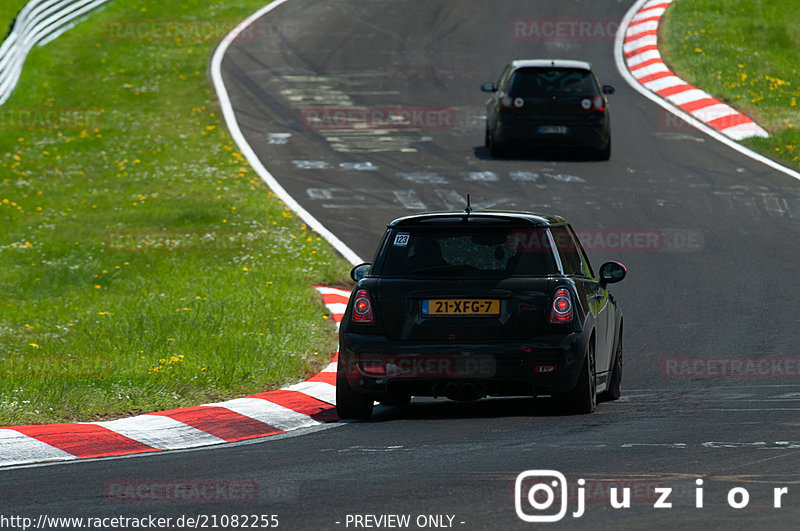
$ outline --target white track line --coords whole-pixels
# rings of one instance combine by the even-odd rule
[[[225,37],[215,51],[211,63],[211,77],[220,102],[222,112],[231,135],[251,166],[267,184],[273,192],[311,228],[323,237],[347,260],[354,265],[365,262],[354,251],[331,232],[318,220],[301,206],[279,183],[274,177],[263,165],[254,151],[245,138],[236,119],[234,111],[221,75],[221,64],[225,53],[230,45],[245,28],[262,16],[283,4],[289,0],[276,0],[253,14],[238,25]]]

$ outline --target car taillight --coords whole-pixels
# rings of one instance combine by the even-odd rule
[[[363,373],[371,375],[386,375],[386,366],[383,360],[377,358],[375,359],[361,359],[359,363]]]
[[[499,96],[501,96],[500,102],[502,107],[507,109],[514,108],[521,108],[524,106],[525,102],[524,98],[520,97],[512,97],[511,95],[503,93]]]
[[[368,290],[364,289],[359,289],[356,293],[353,306],[352,319],[353,322],[361,324],[370,324],[374,323],[374,319],[371,299]]]
[[[600,111],[604,110],[604,102],[603,97],[599,95],[594,95],[591,99],[585,98],[581,100],[581,107],[586,110],[595,110]]]
[[[569,290],[565,288],[560,288],[555,291],[553,303],[550,315],[550,323],[566,323],[572,321],[573,317],[573,304]]]

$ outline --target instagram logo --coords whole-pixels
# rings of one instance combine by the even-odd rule
[[[647,486],[644,490],[635,488],[642,485],[633,485],[637,481],[625,480],[598,480],[590,487],[582,477],[575,482],[576,491],[569,492],[566,478],[562,473],[552,470],[527,470],[518,475],[514,484],[514,499],[517,516],[525,522],[558,522],[566,516],[569,498],[577,501],[576,510],[570,515],[574,518],[581,518],[585,513],[588,489],[590,491],[588,501],[607,501],[612,509],[631,509],[632,493],[637,493],[637,500],[651,502],[654,509],[670,509],[674,506],[671,498],[674,488],[664,486],[659,482],[651,483],[652,493]],[[744,509],[750,502],[750,494],[745,487],[733,487],[727,491],[727,502],[731,509]],[[694,507],[700,509],[704,507],[704,479],[695,478],[695,502]],[[788,493],[788,487],[774,487],[773,492],[773,507],[777,509],[782,507],[782,497]]]
[[[562,473],[552,470],[527,470],[518,475],[515,482],[514,496],[516,513],[521,520],[528,522],[557,522],[565,517],[567,510],[567,483],[566,478]],[[551,509],[558,503],[557,512]],[[523,508],[523,502],[527,502],[527,506]]]

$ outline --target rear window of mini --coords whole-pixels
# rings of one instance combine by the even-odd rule
[[[553,255],[550,238],[546,228],[516,227],[501,227],[456,229],[452,228],[392,229],[387,235],[384,247],[381,276],[402,277],[426,276],[491,277],[524,276],[546,276],[559,273]]]

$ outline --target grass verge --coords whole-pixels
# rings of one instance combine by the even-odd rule
[[[261,0],[165,1],[114,0],[49,45],[32,51],[15,94],[3,107],[0,131],[0,329],[0,425],[61,421],[85,421],[191,405],[263,391],[306,377],[326,365],[335,349],[334,328],[311,285],[344,281],[349,266],[315,233],[307,229],[266,187],[237,151],[226,131],[205,73],[212,48],[235,23],[264,5]]]
[[[770,139],[747,139],[741,143],[793,167],[800,167],[800,76],[796,59],[800,54],[800,4],[795,0],[677,0],[669,7],[661,27],[661,51],[665,61],[679,77],[713,95],[752,118],[770,133]]]
[[[27,2],[27,0],[4,0],[0,6],[0,43],[3,40],[9,31],[11,25],[18,13]]]

